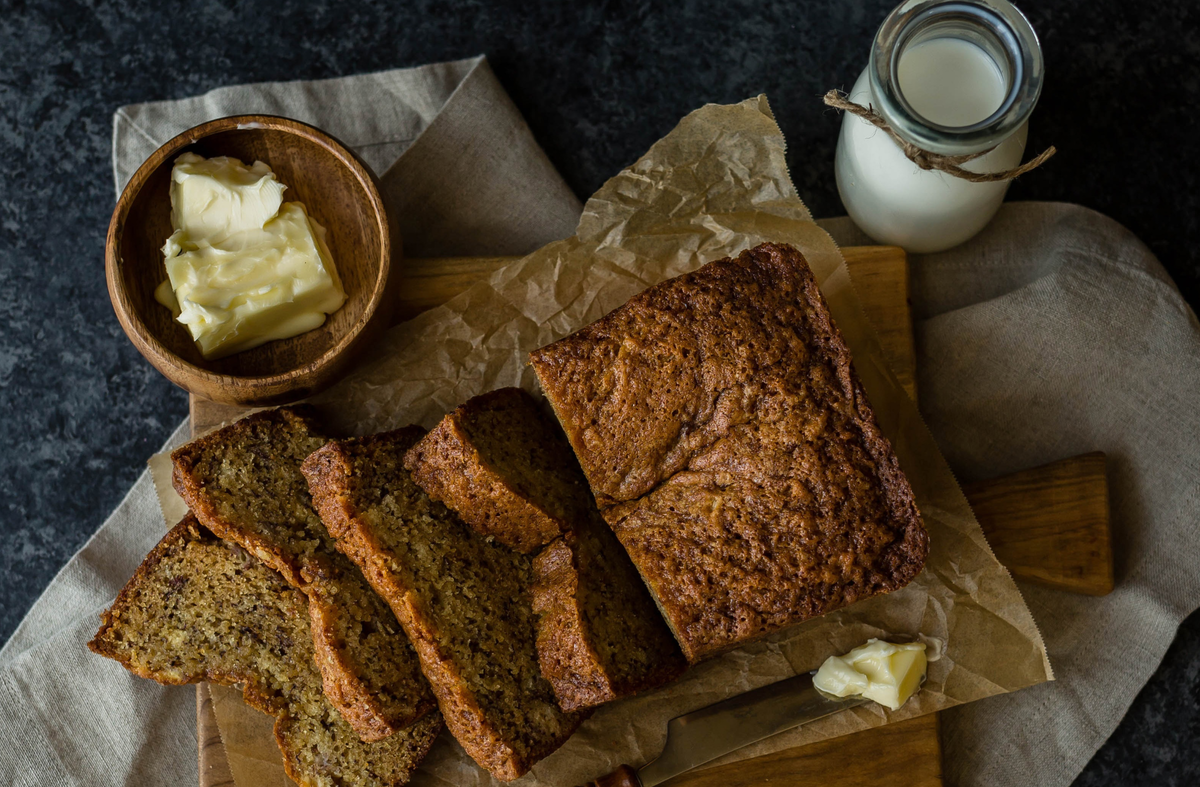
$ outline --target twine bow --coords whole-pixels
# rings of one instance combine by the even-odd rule
[[[1038,167],[1056,154],[1056,148],[1051,146],[1029,162],[1010,170],[994,173],[978,173],[963,169],[960,165],[985,155],[995,148],[970,154],[950,156],[929,152],[901,138],[881,116],[872,109],[853,102],[837,90],[829,90],[822,99],[828,106],[848,112],[869,122],[889,135],[901,149],[905,156],[923,170],[937,170],[968,181],[978,183],[993,182],[1013,179]]]

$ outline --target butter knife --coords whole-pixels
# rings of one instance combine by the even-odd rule
[[[813,673],[804,673],[733,697],[673,719],[669,722],[667,740],[659,757],[637,770],[625,764],[609,775],[589,783],[586,787],[654,787],[676,776],[745,746],[784,731],[870,701],[858,696],[841,699],[820,693],[813,685]]]

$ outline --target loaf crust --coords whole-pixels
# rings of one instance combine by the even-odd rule
[[[315,659],[323,678],[327,697],[365,741],[380,740],[435,709],[436,702],[426,680],[422,677],[416,655],[386,603],[373,592],[358,568],[340,553],[315,512],[299,465],[307,455],[327,441],[311,407],[297,406],[261,411],[186,444],[172,453],[174,486],[202,524],[222,538],[236,542],[305,593],[308,598]]]
[[[587,715],[560,711],[551,687],[539,671],[535,642],[535,618],[528,589],[532,582],[530,558],[473,532],[442,504],[429,498],[403,467],[403,454],[425,435],[420,427],[410,427],[365,438],[331,442],[312,454],[303,464],[317,510],[342,551],[359,565],[375,590],[388,601],[415,647],[449,729],[475,761],[499,780],[514,780],[562,744]]]
[[[431,713],[380,742],[364,743],[324,696],[321,677],[314,665],[306,596],[240,548],[212,536],[189,513],[149,554],[102,618],[101,629],[88,645],[92,651],[115,660],[135,674],[170,686],[205,681],[231,686],[241,684],[247,704],[276,717],[274,732],[287,774],[301,786],[404,785],[443,727],[439,714]]]
[[[690,661],[694,662],[866,597],[899,589],[920,573],[928,551],[928,540],[909,485],[886,438],[881,433],[840,334],[801,253],[787,245],[766,244],[652,287],[585,329],[530,354],[531,363],[581,463],[604,516],[633,559]]]
[[[557,428],[529,394],[520,388],[505,388],[476,396],[443,418],[436,427],[406,453],[405,465],[417,483],[433,498],[447,505],[475,530],[521,552],[532,553],[566,531],[577,517],[581,481],[559,470],[577,465],[569,446],[562,440],[547,442],[538,438]],[[518,420],[506,429],[502,422]]]

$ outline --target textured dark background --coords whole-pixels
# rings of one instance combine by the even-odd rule
[[[862,67],[874,32],[893,0],[822,0],[818,2],[564,2],[557,0],[375,3],[301,2],[39,2],[0,1],[0,443],[0,641],[5,640],[54,574],[103,521],[186,411],[186,396],[154,372],[126,341],[108,304],[103,273],[103,239],[114,201],[110,161],[112,112],[122,104],[189,96],[223,85],[249,81],[323,78],[485,54],[566,181],[584,198],[671,128],[682,115],[706,102],[732,102],[765,91],[789,142],[789,161],[799,193],[818,217],[842,214],[831,168],[839,118],[818,102],[825,89],[850,86]],[[1200,106],[1200,14],[1191,0],[1133,4],[1122,0],[1027,0],[1025,8],[1043,42],[1048,78],[1029,141],[1031,152],[1053,142],[1061,152],[1048,166],[1013,185],[1008,198],[1073,201],[1097,209],[1127,225],[1153,249],[1194,308],[1200,295],[1200,191],[1195,113]],[[1192,616],[1117,732],[1077,781],[1078,785],[1200,784],[1200,614]]]

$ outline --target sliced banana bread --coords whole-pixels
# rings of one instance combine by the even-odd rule
[[[534,610],[539,613],[537,644],[542,674],[552,683],[561,708],[568,711],[584,709],[666,683],[684,671],[684,659],[627,554],[600,517],[580,468],[561,430],[533,396],[520,388],[506,388],[474,397],[448,415],[404,456],[413,479],[436,499],[440,499],[478,531],[527,552],[564,531],[534,559]]]
[[[786,245],[763,244],[732,259],[720,260],[650,288],[591,325],[531,354],[531,363],[571,443],[606,518],[638,568],[690,661],[695,661],[864,598],[902,588],[921,571],[929,542],[909,485],[857,379],[847,347],[800,252]]]
[[[540,673],[536,645],[536,616],[530,603],[531,559],[474,532],[443,505],[431,499],[403,468],[403,456],[425,433],[418,426],[360,439],[331,442],[312,454],[302,465],[318,511],[340,547],[361,567],[374,588],[388,600],[415,646],[450,730],[476,762],[500,780],[514,780],[561,745],[587,715],[560,711],[550,684]]]
[[[327,696],[364,740],[379,740],[434,709],[435,701],[412,648],[387,604],[373,592],[357,567],[338,551],[314,510],[299,464],[326,441],[310,407],[288,407],[258,412],[181,447],[172,454],[174,485],[201,523],[222,538],[238,543],[308,595],[316,662],[321,671]]]
[[[135,674],[169,685],[208,681],[228,685],[242,684],[247,703],[276,717],[275,734],[288,775],[299,784],[326,787],[404,785],[424,757],[443,725],[436,711],[379,742],[364,743],[324,696],[321,677],[314,665],[307,601],[303,593],[289,587],[278,575],[236,545],[222,541],[205,531],[190,514],[166,535],[150,553],[108,611],[102,614],[102,626],[88,648],[115,660]]]
[[[584,514],[580,501],[591,507],[585,478],[572,471],[578,464],[560,431],[531,395],[519,388],[506,388],[475,396],[445,418],[405,455],[405,466],[428,495],[446,504],[474,529],[524,553],[532,553],[559,536]]]
[[[569,532],[545,548],[534,560],[534,610],[539,613],[538,648],[541,670],[553,686],[560,705],[565,711],[587,708],[663,685],[681,675],[687,663],[626,552],[596,510],[575,523]]]

